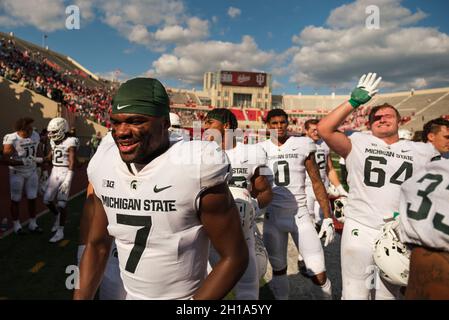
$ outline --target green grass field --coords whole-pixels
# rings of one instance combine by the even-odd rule
[[[49,213],[45,214],[38,219],[38,223],[45,231],[41,234],[28,234],[21,236],[12,234],[0,240],[0,299],[71,299],[72,291],[65,287],[66,278],[70,275],[65,273],[67,266],[76,264],[76,253],[78,244],[79,226],[79,221],[85,196],[84,193],[69,201],[68,208],[69,215],[64,232],[65,240],[55,244],[47,242],[52,235],[50,231],[53,221],[53,215]]]
[[[73,291],[66,288],[65,284],[69,275],[65,273],[67,266],[76,264],[76,255],[78,243],[79,227],[79,222],[85,197],[85,192],[68,202],[69,217],[65,229],[65,240],[55,244],[47,242],[52,235],[50,231],[54,218],[49,212],[38,218],[38,222],[45,232],[41,234],[28,234],[21,236],[12,234],[0,240],[0,300],[9,299],[25,299],[64,300],[71,299]],[[264,280],[261,280],[260,299],[267,300],[273,299],[273,295]],[[225,298],[229,300],[235,299],[232,292]]]

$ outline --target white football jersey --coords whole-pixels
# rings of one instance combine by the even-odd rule
[[[231,164],[232,170],[232,178],[229,184],[232,186],[247,188],[251,192],[251,180],[257,168],[262,167],[266,167],[267,163],[267,156],[265,150],[259,145],[247,145],[237,141],[235,148],[225,150]],[[267,170],[260,170],[260,174],[267,174]]]
[[[354,220],[369,227],[379,229],[384,225],[384,217],[392,217],[393,212],[397,212],[399,208],[399,198],[401,185],[431,160],[435,153],[432,147],[425,143],[402,140],[390,145],[386,144],[383,140],[369,134],[356,132],[351,135],[352,149],[346,159],[346,165],[348,172],[349,197],[347,206],[345,208],[345,218]]]
[[[63,141],[58,144],[57,144],[52,140],[50,140],[50,143],[52,151],[52,160],[53,166],[60,166],[67,167],[69,164],[69,148],[73,147],[78,148],[79,142],[78,143],[78,138],[74,137],[68,137],[63,140]]]
[[[449,177],[449,160],[443,159],[429,163],[425,168],[402,185],[400,197],[400,237],[402,242],[413,244],[444,251],[449,252]]]
[[[232,168],[232,177],[228,183],[235,200],[240,213],[241,220],[245,238],[249,238],[249,233],[252,232],[255,221],[256,213],[256,209],[251,201],[246,202],[244,201],[237,201],[235,194],[232,191],[232,187],[243,188],[251,192],[251,180],[254,175],[257,168],[259,168],[259,175],[269,175],[266,165],[267,158],[265,150],[260,145],[247,145],[237,141],[235,148],[225,150]],[[248,193],[249,199],[252,199],[250,194]],[[258,200],[252,200],[255,202]]]
[[[328,146],[323,140],[319,140],[319,141],[315,143],[317,149],[315,153],[315,159],[320,175],[326,189],[328,187],[329,183],[327,175],[327,160],[330,153],[330,150]],[[306,186],[311,188],[312,184],[309,175],[308,175],[306,171]]]
[[[289,137],[287,141],[282,146],[277,146],[270,139],[260,143],[260,144],[267,154],[267,163],[273,174],[272,184],[273,198],[267,210],[273,212],[279,209],[284,209],[291,210],[306,206],[305,183],[306,168],[304,162],[311,152],[316,152],[316,146],[312,139],[305,137]]]
[[[3,145],[8,144],[13,146],[16,152],[12,155],[12,159],[17,160],[21,160],[30,156],[35,157],[37,153],[38,146],[40,142],[40,137],[37,132],[33,131],[30,137],[25,138],[20,137],[17,132],[5,135],[3,141]],[[31,165],[9,166],[10,169],[20,173],[28,173],[36,169],[36,163],[32,161]]]
[[[94,188],[96,196],[102,201],[108,220],[108,231],[116,240],[120,269],[125,289],[132,299],[189,299],[201,285],[207,274],[207,265],[209,241],[198,216],[198,210],[200,195],[205,189],[221,183],[227,182],[230,166],[225,154],[215,143],[199,141],[186,142],[182,141],[173,144],[166,152],[150,162],[136,174],[132,174],[125,163],[121,159],[116,145],[110,141],[101,144],[88,166],[88,177]]]

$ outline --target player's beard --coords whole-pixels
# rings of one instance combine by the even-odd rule
[[[169,145],[168,135],[166,135],[164,140],[165,141],[161,142],[161,137],[156,138],[149,134],[141,137],[141,139],[137,141],[137,145],[135,149],[130,153],[120,152],[121,160],[126,163],[147,164],[155,158],[167,150]]]

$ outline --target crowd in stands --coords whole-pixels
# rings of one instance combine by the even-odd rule
[[[175,113],[180,117],[181,121],[181,126],[184,127],[192,127],[194,121],[203,121],[208,111],[204,110],[196,110],[171,107],[171,111]]]
[[[21,50],[15,43],[13,39],[8,39],[2,38],[0,41],[0,76],[17,83],[22,86],[63,104],[63,108],[67,108],[69,112],[76,113],[81,116],[92,120],[105,126],[109,126],[109,116],[108,111],[112,98],[114,88],[105,86],[92,87],[86,85],[85,81],[77,78],[74,73],[78,75],[82,74],[81,70],[73,71],[69,70],[65,70],[60,66],[42,55],[40,51],[29,49]]]
[[[87,84],[82,78],[88,76],[81,70],[74,68],[70,70],[62,67],[38,50],[17,46],[14,39],[1,38],[0,43],[0,76],[47,97],[61,103],[69,113],[89,119],[109,128],[109,108],[115,89],[111,84],[94,86]],[[214,107],[197,105],[193,98],[191,93],[167,89],[170,98],[172,111],[180,115],[182,127],[192,127],[194,121],[203,121],[207,112]],[[367,118],[372,106],[362,106],[350,115],[339,129],[343,131],[350,130],[362,130],[366,128]],[[252,108],[240,108],[230,107],[231,111],[235,114],[239,121],[259,122],[263,121],[267,110],[259,110]],[[304,115],[289,112],[289,116],[292,132],[301,133],[305,121],[311,118],[317,118],[317,114]],[[411,120],[411,116],[402,117],[403,124]],[[246,123],[247,128],[251,126]],[[449,118],[447,114],[444,118]],[[199,103],[200,99],[196,99]]]

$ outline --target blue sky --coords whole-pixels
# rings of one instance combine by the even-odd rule
[[[95,73],[109,78],[117,68],[121,70],[120,79],[144,75],[157,77],[170,86],[201,90],[204,71],[227,70],[263,71],[273,74],[273,92],[289,94],[328,94],[332,91],[342,94],[347,94],[364,72],[378,72],[383,78],[381,92],[449,86],[449,20],[445,16],[449,10],[449,2],[445,0],[355,0],[351,1],[273,0],[225,0],[221,1],[189,0],[70,0],[3,0],[0,4],[0,30],[7,32],[12,31],[19,37],[37,44],[42,44],[42,34],[48,34],[46,44],[53,50],[70,56]],[[80,30],[67,30],[65,8],[73,3],[80,7],[81,21]],[[379,10],[379,29],[368,29],[366,23],[368,15],[365,10],[370,5],[376,5]]]

